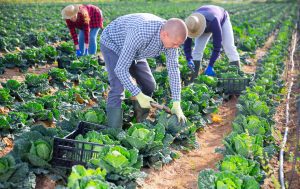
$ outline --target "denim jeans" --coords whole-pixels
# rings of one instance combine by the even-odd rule
[[[89,38],[89,42],[88,53],[91,54],[96,54],[97,48],[97,36],[100,29],[101,28],[91,28],[90,31]],[[81,52],[84,53],[84,32],[83,30],[79,30],[79,47]]]

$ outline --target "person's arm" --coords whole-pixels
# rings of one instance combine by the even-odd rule
[[[90,18],[88,14],[84,14],[83,16],[82,14],[82,20],[84,35],[84,40],[85,48],[88,48],[89,40],[90,27],[89,22],[90,24]]]
[[[166,53],[167,62],[166,62],[168,73],[169,80],[171,91],[173,101],[180,101],[181,97],[181,81],[179,68],[178,59],[179,55],[178,54],[178,49],[168,49]]]
[[[69,27],[70,34],[74,42],[74,44],[76,47],[77,50],[78,43],[78,39],[74,24],[73,24],[71,20],[67,19],[66,18],[66,22],[68,29]]]
[[[222,45],[222,30],[220,22],[216,19],[214,19],[211,24],[212,29],[213,47],[213,51],[210,58],[209,64],[212,68],[215,62],[218,58],[220,54]]]
[[[168,74],[170,85],[172,96],[173,103],[172,105],[171,112],[177,116],[178,120],[178,122],[186,122],[186,118],[181,108],[180,102],[181,98],[181,81],[179,68],[178,59],[178,49],[168,49],[166,53],[167,59],[167,66]]]
[[[103,29],[104,28],[103,25],[104,19],[101,9],[99,9],[100,13],[100,28]]]
[[[189,61],[193,59],[192,54],[192,47],[191,49],[192,43],[192,38],[189,38],[189,37],[185,40],[184,45],[184,53],[187,61]]]
[[[127,34],[127,35],[122,49],[116,66],[114,70],[118,78],[123,85],[125,89],[126,89],[134,96],[138,95],[141,91],[139,88],[132,83],[131,78],[129,71],[129,69],[131,65],[137,51],[141,48],[142,44],[142,40],[143,40],[138,31],[132,30]]]

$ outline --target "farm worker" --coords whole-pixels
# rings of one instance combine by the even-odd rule
[[[62,17],[66,22],[68,28],[73,39],[76,50],[76,55],[79,56],[91,54],[96,54],[97,48],[97,35],[100,29],[103,29],[103,17],[102,12],[97,6],[92,5],[73,4],[75,5],[68,5],[61,11]],[[76,28],[79,29],[79,40],[77,36]]]
[[[154,101],[151,97],[156,85],[156,83],[148,64],[145,58],[157,56],[165,52],[167,59],[167,66],[173,102],[172,112],[177,115],[179,121],[187,121],[180,106],[180,98],[181,89],[180,74],[178,62],[178,47],[186,40],[187,34],[187,29],[184,21],[176,18],[172,18],[167,21],[152,14],[144,13],[136,13],[122,16],[111,22],[103,31],[101,35],[100,45],[108,73],[110,85],[106,110],[107,114],[109,127],[122,128],[122,123],[123,115],[121,107],[121,102],[124,97],[124,88],[128,90],[134,97],[134,106],[136,118],[138,122],[142,121],[148,116],[151,105],[150,102]],[[134,84],[131,78],[134,78],[139,87]]]
[[[229,59],[230,65],[234,65],[240,67],[240,59],[234,41],[233,31],[228,12],[221,7],[212,5],[206,5],[202,6],[195,11],[185,20],[188,30],[188,37],[184,44],[184,51],[186,58],[189,67],[193,67],[195,71],[191,79],[193,81],[198,75],[201,61],[203,56],[203,52],[209,39],[212,35],[213,43],[213,51],[210,58],[209,63],[204,73],[210,76],[215,76],[215,73],[213,69],[214,64],[220,54],[222,45],[226,54]],[[192,38],[195,38],[195,46],[192,53],[191,45],[192,47]]]

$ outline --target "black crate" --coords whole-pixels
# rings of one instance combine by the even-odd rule
[[[218,78],[218,86],[224,94],[233,95],[237,95],[241,94],[242,91],[246,89],[246,88],[249,84],[251,80],[251,78]]]
[[[100,131],[107,128],[106,126],[96,124],[87,122],[80,122],[75,130],[68,135],[63,138],[54,137],[53,157],[51,161],[52,165],[60,167],[70,168],[74,165],[78,165],[78,164],[86,166],[89,159],[94,158],[98,158],[99,153],[98,149],[104,146],[99,144],[90,142],[86,142],[75,140],[75,137],[81,134],[83,135],[92,130]]]

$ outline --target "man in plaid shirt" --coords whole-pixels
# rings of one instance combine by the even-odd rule
[[[65,19],[76,48],[76,55],[78,56],[90,54],[95,54],[97,50],[97,35],[100,29],[103,29],[103,18],[101,10],[97,7],[93,5],[78,5],[70,5],[65,7],[61,12],[64,19]],[[79,42],[76,31],[76,28],[79,29]]]
[[[121,128],[122,124],[122,117],[121,102],[124,97],[124,88],[128,90],[136,98],[135,109],[138,121],[142,121],[148,115],[151,101],[155,101],[151,97],[156,85],[155,81],[148,64],[145,58],[160,56],[161,53],[165,53],[167,58],[167,66],[173,102],[172,112],[177,115],[179,121],[185,121],[186,119],[180,106],[181,92],[180,72],[178,66],[178,52],[177,48],[182,44],[187,37],[187,28],[185,24],[182,20],[174,18],[167,20],[167,21],[154,15],[146,13],[139,13],[137,14],[131,14],[122,16],[111,22],[104,30],[101,35],[101,51],[104,57],[109,78],[110,86],[110,91],[108,97],[107,107],[108,125],[111,127]],[[131,77],[135,79],[140,88],[133,84]]]

